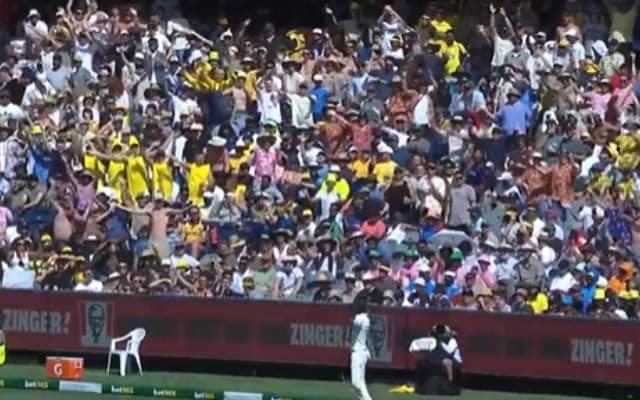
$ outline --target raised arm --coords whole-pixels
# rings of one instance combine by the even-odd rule
[[[195,292],[196,291],[196,287],[197,286],[193,285],[185,279],[180,271],[176,271],[176,276],[179,282],[184,286],[191,292]]]
[[[510,36],[517,39],[517,35],[513,26],[504,8],[501,7],[499,11],[501,16],[504,18],[506,24],[509,31]]]
[[[127,162],[127,157],[125,156],[116,155],[110,154],[106,154],[93,150],[88,150],[87,153],[88,155],[92,155],[100,159],[111,161],[120,162]]]
[[[189,165],[183,161],[180,160],[174,156],[173,155],[169,155],[169,158],[175,163],[182,168],[188,171]]]
[[[339,23],[335,16],[335,15],[332,9],[327,5],[325,7],[325,12],[329,17],[334,25],[339,25]]]
[[[151,210],[139,209],[135,209],[131,208],[115,203],[114,206],[116,208],[131,214],[144,215],[149,215],[151,214]]]
[[[492,2],[489,6],[490,16],[490,26],[491,34],[492,38],[497,34],[495,17],[496,9]]]
[[[74,186],[76,190],[81,186],[76,178],[73,170],[66,159],[62,159],[65,166],[65,169],[73,186]]]

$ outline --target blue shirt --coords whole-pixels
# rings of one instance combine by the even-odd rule
[[[362,48],[358,49],[357,54],[358,60],[362,62],[370,60],[372,53],[372,52],[371,48],[367,47],[360,47]]]
[[[364,75],[351,78],[349,85],[349,89],[350,93],[354,98],[359,96],[364,93],[365,87],[367,83],[372,79],[366,72]]]
[[[133,251],[136,256],[140,257],[144,251],[150,248],[149,242],[149,238],[139,238],[133,241]]]
[[[51,166],[52,159],[50,153],[41,149],[37,147],[33,147],[30,152],[33,163],[33,172],[37,178],[39,183],[46,183],[48,179]]]
[[[466,112],[476,111],[484,107],[486,100],[484,94],[478,90],[474,90],[470,92],[456,92],[452,94],[449,110],[450,115],[454,115]]]
[[[516,131],[518,135],[522,135],[526,134],[529,124],[530,113],[525,104],[520,101],[518,101],[512,104],[507,103],[502,106],[495,116],[497,122],[501,127],[505,136],[513,136]]]
[[[451,299],[452,298],[456,296],[462,292],[461,288],[456,284],[454,283],[446,288],[446,292],[445,293],[447,297]]]
[[[329,92],[327,88],[323,87],[315,87],[311,89],[309,93],[314,97],[313,110],[312,110],[314,118],[318,118],[323,115],[329,96]]]
[[[584,287],[582,290],[582,298],[583,312],[586,313],[588,312],[590,306],[593,301],[595,294],[596,286],[594,283],[593,285]]]
[[[120,210],[115,210],[106,218],[105,227],[106,227],[105,232],[106,238],[109,240],[114,240],[118,241],[123,240],[129,240],[128,215],[124,211]]]
[[[425,288],[424,289],[426,293],[426,294],[431,295],[434,293],[435,289],[435,284],[433,281],[429,280],[426,284]],[[412,292],[414,291],[416,286],[415,285],[414,281],[410,281],[407,286],[406,289],[407,291]]]

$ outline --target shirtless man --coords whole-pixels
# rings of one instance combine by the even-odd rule
[[[143,214],[150,215],[151,219],[151,223],[149,241],[153,249],[160,259],[168,258],[171,252],[167,238],[167,228],[170,215],[181,215],[189,209],[190,205],[182,209],[177,209],[166,207],[162,198],[155,197],[152,209],[134,209],[118,205],[117,207],[128,213],[135,214]]]

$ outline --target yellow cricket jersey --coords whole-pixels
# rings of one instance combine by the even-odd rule
[[[368,178],[370,174],[371,160],[365,161],[358,159],[351,163],[350,167],[356,179],[364,179]]]
[[[438,55],[446,59],[445,70],[446,75],[450,75],[454,73],[460,68],[462,61],[464,55],[468,54],[466,48],[459,42],[455,41],[448,45],[445,41],[440,41],[441,46]]]
[[[392,179],[397,165],[393,160],[387,160],[389,161],[380,162],[376,163],[373,170],[373,173],[376,178],[377,183],[381,184]]]

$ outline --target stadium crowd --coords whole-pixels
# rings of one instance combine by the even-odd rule
[[[344,16],[325,7],[327,26],[286,32],[268,22],[260,27],[251,18],[234,25],[222,14],[209,32],[196,32],[181,15],[154,13],[143,19],[135,8],[102,10],[96,2],[72,0],[49,17],[32,8],[19,27],[19,35],[7,45],[0,70],[0,236],[3,288],[342,302],[366,295],[371,302],[384,305],[635,319],[639,310],[637,269],[640,252],[640,130],[636,58],[632,42],[637,0],[569,2],[558,26],[544,32],[528,1],[473,2],[464,14],[446,4],[428,7],[413,26],[393,6],[385,5],[377,19],[355,1]]]

